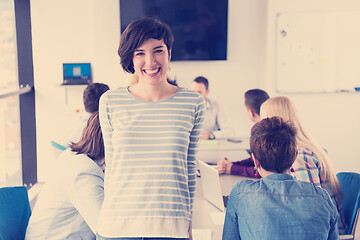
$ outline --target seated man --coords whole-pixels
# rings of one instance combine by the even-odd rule
[[[203,96],[205,100],[205,116],[203,126],[203,130],[201,135],[201,139],[204,140],[213,139],[230,138],[234,137],[234,132],[228,123],[226,117],[220,108],[217,102],[208,98],[209,90],[209,82],[205,77],[199,76],[193,80],[191,87],[192,90],[197,92]]]
[[[251,158],[246,159],[241,161],[231,162],[225,157],[217,163],[219,173],[238,175],[249,177],[259,177],[254,170],[254,164]],[[269,95],[263,90],[259,89],[252,89],[247,91],[244,95],[244,100],[245,98],[244,104],[248,114],[249,118],[255,123],[261,120],[260,117],[260,108],[263,102],[269,99]]]
[[[308,182],[298,181],[290,175],[290,169],[297,155],[296,130],[294,126],[278,117],[264,119],[254,125],[251,131],[250,146],[255,166],[262,177],[259,181],[246,180],[238,182],[233,188],[229,198],[223,231],[223,240],[248,239],[290,239],[294,240],[323,239],[339,239],[337,223],[338,216],[337,210],[327,191]]]

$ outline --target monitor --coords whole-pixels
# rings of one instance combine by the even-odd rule
[[[91,83],[92,79],[91,74],[91,67],[90,63],[63,63],[63,85],[78,85],[87,84]]]
[[[195,61],[218,60],[227,60],[227,37],[228,15],[228,0],[120,0],[120,14],[121,32],[123,32],[128,24],[135,19],[147,16],[156,16],[162,21],[169,24],[174,35],[174,43],[172,51],[172,61]]]

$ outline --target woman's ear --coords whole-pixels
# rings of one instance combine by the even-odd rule
[[[171,48],[168,53],[169,53],[169,57],[168,61],[170,62],[171,58]]]
[[[258,170],[260,167],[260,165],[258,161],[254,155],[255,154],[251,153],[251,156],[253,160],[255,166]]]

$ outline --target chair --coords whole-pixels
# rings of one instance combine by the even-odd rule
[[[28,192],[26,187],[21,186],[19,187],[8,187],[0,188],[0,240],[24,239],[26,230],[31,213],[31,211],[28,196]]]
[[[54,158],[55,159],[57,159],[63,151],[67,149],[66,147],[62,145],[55,141],[51,140],[51,145],[53,150]]]
[[[356,173],[348,172],[343,172],[336,174],[343,192],[343,197],[341,209],[344,215],[345,222],[349,228],[347,235],[341,235],[339,239],[360,239],[360,222],[359,217],[360,211],[359,206],[360,208],[360,174]]]

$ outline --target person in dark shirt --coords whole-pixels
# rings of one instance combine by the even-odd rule
[[[219,173],[224,174],[230,174],[243,176],[257,178],[255,177],[260,177],[254,169],[254,164],[252,158],[245,159],[241,161],[231,162],[225,157],[217,163]],[[264,90],[258,89],[252,89],[247,91],[244,95],[245,101],[244,103],[249,117],[255,123],[260,121],[260,108],[263,102],[264,102],[270,97]]]

